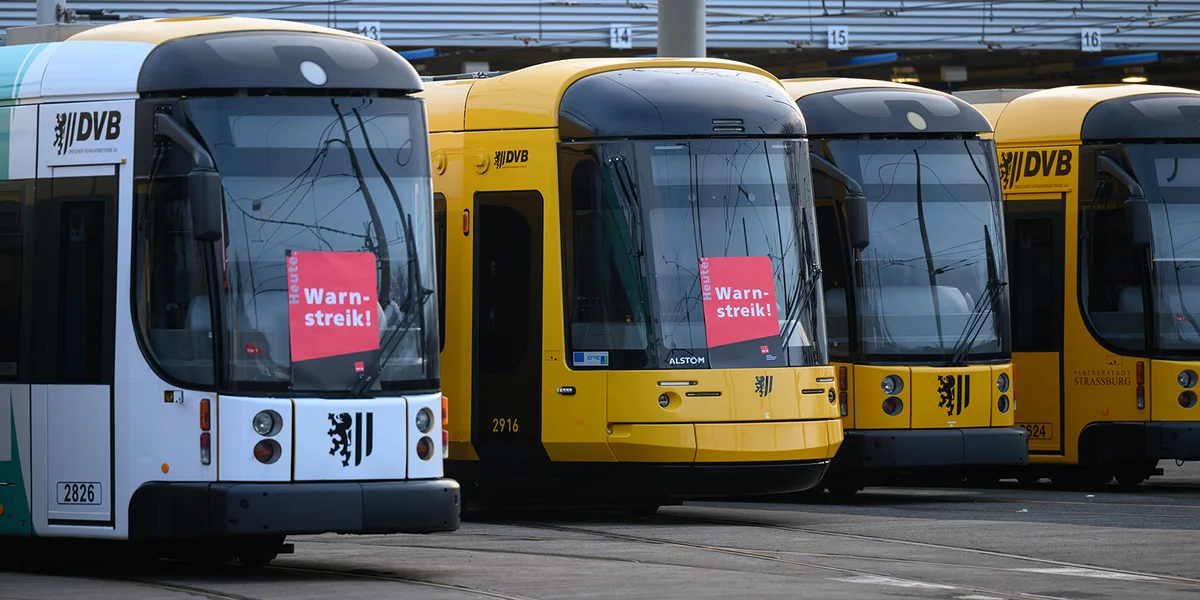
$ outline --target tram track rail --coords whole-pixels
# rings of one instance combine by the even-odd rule
[[[1146,583],[1159,582],[1177,584],[1200,588],[1200,579],[1154,572],[1132,570],[1091,564],[1036,557],[1005,552],[930,542],[925,542],[865,534],[826,531],[809,527],[797,526],[748,520],[719,519],[706,517],[662,514],[647,517],[652,520],[669,521],[683,523],[752,527],[820,536],[956,552],[1031,563],[1050,567],[1084,569],[1134,577],[1145,578]],[[879,560],[881,558],[864,556],[864,559]]]
[[[784,552],[705,544],[604,531],[575,526],[521,523],[523,527],[581,534],[623,541],[690,549],[796,566],[845,575],[874,578],[880,578],[922,586],[947,589],[984,595],[1039,600],[1072,600],[1066,597],[1035,593],[1003,590],[966,584],[952,584],[921,577],[902,576],[852,567],[841,567],[813,562],[796,560],[781,556]],[[859,557],[838,557],[874,561],[874,557],[863,556]]]

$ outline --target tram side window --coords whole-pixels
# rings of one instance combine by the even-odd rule
[[[1141,263],[1133,249],[1126,224],[1124,204],[1110,200],[1099,206],[1084,206],[1081,212],[1087,235],[1082,238],[1086,275],[1085,303],[1090,323],[1100,337],[1116,348],[1135,350],[1145,350],[1145,333],[1142,289],[1143,271]]]
[[[436,259],[438,306],[440,350],[444,350],[446,341],[446,254],[447,232],[447,207],[445,195],[439,193],[434,193],[435,243]]]
[[[22,206],[20,191],[0,190],[0,381],[16,379],[20,374],[19,364],[21,321],[23,239],[21,223]]]
[[[184,384],[207,387],[214,385],[211,319],[207,287],[207,272],[202,259],[202,246],[193,239],[185,179],[159,176],[152,182],[138,181],[137,207],[138,229],[136,272],[138,284],[136,289],[139,325],[154,363],[170,378]]]
[[[848,304],[851,298],[850,276],[846,269],[847,261],[846,252],[843,248],[842,224],[838,216],[839,207],[834,196],[834,187],[829,177],[821,173],[814,173],[813,179],[819,247],[822,266],[822,285],[824,293],[829,352],[831,359],[849,358],[851,347],[849,336]]]

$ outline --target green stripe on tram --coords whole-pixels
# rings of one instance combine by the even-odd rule
[[[7,47],[0,47],[0,181],[9,179],[10,170],[11,144],[11,135],[13,113],[12,109],[4,107],[16,104],[25,76],[39,55],[47,48],[47,43]]]
[[[0,534],[32,534],[32,521],[30,508],[28,503],[21,465],[20,452],[17,436],[17,425],[15,419],[15,398],[10,390],[9,395],[9,414],[11,454],[8,461],[0,462],[0,507]]]

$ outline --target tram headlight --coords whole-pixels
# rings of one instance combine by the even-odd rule
[[[1179,373],[1177,380],[1178,384],[1185,389],[1189,389],[1197,385],[1197,373],[1190,368]]]
[[[422,437],[418,442],[416,446],[416,453],[421,460],[428,460],[432,457],[434,445],[432,441],[429,437]]]
[[[903,388],[903,380],[897,375],[892,374],[885,377],[881,383],[881,387],[886,395],[891,396],[899,393]]]
[[[997,379],[997,385],[998,391],[1002,394],[1007,393],[1009,389],[1010,383],[1009,377],[1007,373],[1001,373]]]
[[[882,404],[882,408],[885,413],[890,416],[898,416],[903,410],[903,401],[897,397],[887,397]]]
[[[417,414],[415,420],[416,428],[422,433],[429,433],[432,423],[432,413],[429,408],[426,407],[421,409]]]
[[[283,421],[281,416],[276,412],[272,410],[263,410],[256,414],[252,422],[252,426],[255,432],[264,437],[271,437],[278,433],[282,428]]]

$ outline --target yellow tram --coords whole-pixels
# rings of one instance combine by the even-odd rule
[[[846,438],[821,485],[835,495],[852,495],[865,485],[894,482],[913,473],[960,478],[999,467],[1026,465],[1028,453],[1025,429],[1014,426],[1007,270],[997,164],[993,142],[980,138],[992,131],[986,117],[963,101],[938,91],[892,82],[847,78],[807,78],[782,81],[804,115],[811,147],[830,354],[838,373],[839,403]]]
[[[552,62],[510,72],[425,78],[431,132],[442,322],[442,370],[451,412],[449,469],[462,484],[471,509],[478,502],[584,502],[624,506],[647,512],[681,498],[803,491],[817,484],[842,441],[833,367],[828,363],[804,118],[776,79],[752,65],[714,59],[589,59]]]
[[[1200,316],[1192,310],[1200,301],[1200,248],[1191,218],[1200,208],[1195,202],[1200,186],[1200,93],[1180,88],[1121,84],[1064,87],[1046,90],[984,90],[959,94],[988,114],[994,124],[1007,219],[1014,320],[1014,359],[1023,384],[1015,419],[1030,433],[1030,465],[1021,476],[1100,484],[1115,478],[1123,485],[1134,485],[1157,473],[1159,459],[1200,460],[1200,409],[1196,409],[1200,358]]]

